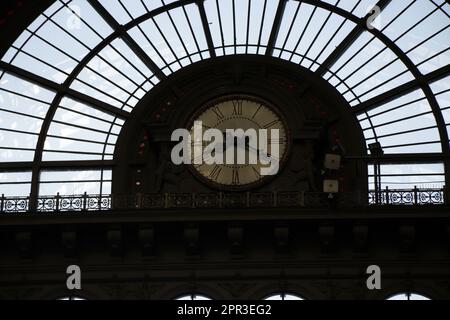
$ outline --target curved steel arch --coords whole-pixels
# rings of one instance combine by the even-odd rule
[[[313,0],[301,0],[304,2],[319,6],[327,10],[332,11],[354,22],[363,30],[365,30],[371,33],[377,38],[395,54],[413,75],[427,99],[430,106],[437,125],[440,137],[442,152],[445,160],[444,162],[446,187],[450,185],[450,150],[449,137],[444,119],[437,101],[429,85],[424,76],[408,56],[391,40],[387,36],[377,29],[366,29],[366,18],[358,18],[346,11],[342,9],[321,1]],[[327,70],[331,73],[331,70]]]
[[[119,24],[97,0],[89,0],[89,2],[113,29],[112,33],[102,41],[81,60],[65,81],[59,88],[46,116],[40,132],[33,163],[32,189],[31,198],[36,200],[39,186],[39,173],[41,168],[44,145],[50,126],[61,99],[66,96],[70,86],[87,64],[103,49],[115,39],[122,38],[151,71],[155,75],[163,81],[166,77],[162,71],[133,39],[128,33],[128,31],[151,18],[176,8],[195,3],[198,5],[203,27],[209,50],[212,54],[216,49],[213,45],[212,39],[203,5],[204,0],[181,0],[165,5],[146,13],[139,17],[123,25]],[[359,18],[350,12],[331,4],[316,0],[302,0],[300,1],[327,10],[355,23],[360,33],[366,31],[371,33],[393,52],[415,77],[415,84],[423,91],[432,110],[439,132],[444,160],[446,180],[446,185],[450,185],[450,152],[449,139],[444,119],[436,99],[425,76],[420,72],[418,68],[400,47],[379,30],[366,28],[366,17]],[[274,48],[276,34],[279,29],[280,17],[282,10],[280,9],[273,23],[268,46],[261,46],[266,48],[267,52],[271,52]],[[383,0],[377,2],[384,7],[389,1]],[[286,2],[286,0],[280,0],[280,4]],[[3,69],[8,69],[2,62]],[[391,91],[399,90],[400,86]],[[360,35],[355,34],[355,40]],[[80,96],[80,100],[86,101]],[[215,54],[210,57],[215,58]],[[332,60],[330,65],[334,64]]]
[[[39,176],[41,168],[42,158],[47,134],[55,114],[61,101],[65,95],[64,90],[56,92],[57,93],[47,113],[40,132],[36,148],[32,171],[32,176],[30,198],[30,208],[36,208],[39,191]],[[111,20],[112,16],[105,19],[113,29],[113,33],[112,33],[101,41],[93,50],[88,53],[74,69],[61,86],[61,88],[68,89],[88,63],[109,44],[116,39],[128,35],[124,30],[130,30],[126,28],[122,29],[117,22],[115,23]],[[193,2],[193,0],[183,1],[173,3],[150,12],[154,16],[174,8]],[[149,56],[144,62],[155,75],[161,79],[166,78],[160,69],[151,60]],[[89,1],[95,9],[100,9],[101,4],[97,0]],[[139,52],[138,58],[143,59],[141,52]],[[140,49],[136,44],[131,48]],[[104,14],[106,10],[99,13]],[[133,39],[128,36],[131,40]]]
[[[301,0],[301,2],[316,6],[337,14],[355,23],[359,29],[370,32],[384,44],[388,48],[394,53],[413,75],[420,84],[420,87],[426,96],[431,108],[437,124],[441,140],[441,145],[443,154],[450,157],[449,137],[446,128],[445,122],[436,99],[433,94],[428,83],[423,81],[424,77],[417,67],[407,55],[389,38],[377,29],[367,29],[367,17],[359,18],[347,11],[334,5],[322,1],[314,0]],[[123,30],[127,31],[145,21],[161,13],[187,4],[203,2],[205,0],[180,0],[145,14],[131,21],[123,26]],[[377,5],[383,8],[391,1],[389,0],[380,0]],[[267,46],[267,50],[273,50],[275,41],[268,41],[272,47]],[[271,38],[274,32],[279,32],[276,26],[272,30]],[[446,163],[446,172],[450,170],[450,163]],[[92,3],[97,3],[101,6],[98,0],[88,0]],[[278,0],[283,4],[287,0]],[[274,23],[278,23],[276,17]],[[448,179],[448,185],[450,185],[450,179]]]

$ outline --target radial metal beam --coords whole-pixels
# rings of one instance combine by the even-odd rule
[[[427,83],[419,84],[419,88],[423,89],[431,105],[439,127],[445,156],[449,156],[448,135],[445,129],[445,125],[436,100]],[[139,23],[154,16],[158,12],[162,12],[178,6],[182,3],[194,3],[195,1],[191,0],[187,1],[181,0],[165,6],[161,9],[155,10],[137,19],[133,20],[124,27],[121,26],[114,32],[112,37],[119,36]],[[304,0],[304,2],[324,8],[351,20],[363,29],[367,21],[354,16],[350,13],[344,10],[327,3],[315,0]],[[385,36],[383,37],[379,37],[383,43],[397,54],[400,52],[400,59],[411,71],[417,79],[422,79],[419,71],[409,58],[391,40]],[[88,56],[91,56],[100,50],[100,48],[110,41],[104,41],[91,52]],[[450,181],[449,163],[447,160],[446,171],[447,181]],[[371,30],[368,32],[371,32],[378,37],[382,33],[377,30]],[[57,104],[60,98],[58,94],[52,105],[53,108]],[[77,72],[73,72],[69,80],[66,84],[73,80],[76,76]],[[37,181],[37,175],[34,175],[34,180]],[[335,62],[328,63],[330,66]],[[447,136],[447,140],[442,139]],[[44,163],[40,162],[38,166]],[[345,52],[345,48],[342,53]],[[42,155],[42,150],[40,152]],[[421,82],[422,80],[417,81]]]
[[[206,13],[206,11],[204,5],[204,1],[206,0],[197,0],[196,3],[198,7],[202,23],[203,30],[204,32],[208,47],[211,58],[215,58],[216,54],[212,37],[211,31],[209,25],[208,19]]]
[[[98,0],[88,0],[89,3],[97,12],[107,23],[122,39],[130,48],[136,55],[147,67],[155,75],[161,80],[166,79],[166,76],[162,71],[157,65],[147,54],[139,45],[128,33],[126,28],[119,24],[119,23]]]
[[[279,0],[279,1],[277,9],[269,39],[267,47],[266,55],[271,56],[273,55],[273,53],[276,43],[280,29],[286,6],[287,0]]]
[[[0,69],[6,72],[14,75],[27,81],[31,82],[47,89],[55,92],[60,93],[73,99],[85,103],[94,108],[109,114],[125,119],[129,118],[129,113],[102,101],[72,89],[66,86],[59,84],[48,79],[42,77],[23,69],[13,65],[0,61]]]
[[[423,91],[429,103],[439,131],[442,151],[446,159],[444,162],[446,185],[450,185],[450,152],[449,137],[444,119],[438,104],[436,98],[430,88],[429,84],[421,81],[423,76],[419,69],[402,49],[385,34],[381,31],[375,28],[373,29],[367,29],[367,19],[368,17],[361,19],[355,16],[351,13],[343,9],[325,2],[313,0],[302,0],[303,2],[311,4],[336,13],[360,26],[358,27],[364,29],[371,33],[396,55],[411,73],[421,84],[419,88]],[[381,8],[389,3],[389,0],[383,1],[381,0],[376,4]],[[328,69],[335,61],[330,60],[325,65]],[[322,74],[325,70],[321,70]]]
[[[325,60],[316,71],[316,73],[322,76],[331,68],[334,63],[339,60],[339,59],[346,51],[363,33],[366,29],[367,25],[362,23],[358,23],[350,33],[346,37],[335,49]],[[382,10],[393,0],[381,0],[374,6],[378,6]],[[371,16],[373,12],[369,12],[363,19],[365,23]]]
[[[58,92],[62,89],[60,84],[46,78],[44,78],[21,68],[5,62],[0,60],[0,69],[6,72],[33,83],[52,91]]]
[[[392,89],[370,99],[360,104],[353,107],[352,111],[357,115],[367,112],[375,108],[381,104],[387,103],[399,97],[412,92],[416,90],[421,88],[424,83],[430,83],[444,78],[450,75],[450,65],[447,65],[425,75],[418,79],[415,79],[411,81]]]

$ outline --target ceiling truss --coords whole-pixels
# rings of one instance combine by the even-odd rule
[[[191,4],[196,3],[200,14],[203,30],[211,58],[216,57],[214,45],[204,5],[204,0],[183,0],[164,5],[137,18],[124,25],[120,24],[101,4],[98,0],[88,0],[91,5],[109,25],[113,29],[113,33],[107,37],[92,50],[71,73],[63,84],[59,84],[7,63],[0,61],[0,69],[56,92],[55,97],[44,120],[37,144],[34,161],[30,163],[8,163],[2,164],[2,170],[32,169],[31,198],[30,203],[32,207],[36,205],[39,186],[39,172],[43,168],[72,167],[70,166],[83,167],[112,166],[114,161],[80,161],[51,163],[42,161],[45,140],[51,123],[62,98],[68,97],[125,120],[129,118],[130,114],[111,105],[70,88],[70,86],[90,60],[116,38],[121,38],[158,79],[164,81],[167,77],[159,67],[129,34],[129,30],[145,21],[170,10]],[[423,161],[444,161],[445,175],[446,186],[450,185],[450,154],[449,139],[445,122],[437,101],[430,87],[429,83],[443,78],[450,75],[450,69],[448,65],[424,76],[407,55],[391,40],[384,34],[376,29],[367,29],[367,17],[360,18],[334,5],[325,2],[314,0],[302,0],[301,2],[322,8],[354,22],[356,26],[326,59],[316,72],[321,75],[328,73],[333,65],[354,42],[366,31],[371,33],[397,56],[413,75],[415,79],[411,81],[377,96],[354,107],[353,110],[356,115],[364,113],[399,96],[419,89],[423,91],[430,106],[438,127],[443,154],[405,155],[390,155],[380,161],[393,162],[408,162],[409,157]],[[287,0],[280,0],[274,20],[270,35],[266,53],[270,57],[273,53],[286,5]],[[392,0],[380,0],[377,4],[381,9],[385,8]]]

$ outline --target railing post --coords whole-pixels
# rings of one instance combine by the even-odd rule
[[[86,211],[87,207],[87,200],[88,202],[87,196],[87,192],[84,192],[83,199],[83,203],[82,210],[85,211]]]
[[[169,206],[169,195],[170,194],[166,193],[164,195],[164,207],[166,210]]]
[[[60,208],[60,193],[58,192],[55,199],[56,201],[55,211],[58,212],[59,212]]]
[[[450,205],[450,188],[445,185],[443,187],[443,200],[445,205]]]
[[[278,199],[278,192],[274,191],[273,194],[273,207],[277,207]]]
[[[305,207],[305,198],[306,192],[304,191],[300,191],[299,194],[300,200],[299,198],[300,202],[299,200],[300,204],[299,202],[300,207]]]
[[[246,192],[246,207],[249,208],[250,206],[250,192]]]
[[[141,209],[142,207],[142,193],[137,193],[135,199],[134,209]]]
[[[389,205],[390,200],[389,197],[389,187],[387,186],[386,185],[385,198],[386,205]]]
[[[414,186],[414,192],[413,190],[414,196],[414,204],[417,205],[418,203],[418,190],[417,186]]]
[[[31,193],[29,194],[28,195],[28,205],[27,212],[31,213],[32,209],[32,205],[31,201],[32,197]],[[36,201],[35,209],[36,213],[39,211],[39,198],[37,198]]]

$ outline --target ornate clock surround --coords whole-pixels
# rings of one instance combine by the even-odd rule
[[[278,174],[281,173],[289,156],[290,148],[292,141],[292,137],[286,117],[283,114],[278,107],[271,102],[258,96],[237,92],[235,93],[217,97],[205,103],[192,114],[185,129],[190,130],[195,120],[209,109],[216,106],[221,103],[233,100],[248,100],[260,104],[260,106],[270,109],[280,121],[284,132],[285,144],[279,164],[279,170]],[[213,188],[220,190],[237,191],[249,190],[263,185],[269,182],[278,175],[262,177],[260,179],[244,184],[234,185],[218,183],[209,179],[203,175],[192,165],[188,165],[188,168],[193,175]],[[258,123],[255,122],[257,127]]]
[[[219,97],[238,93],[258,97],[271,103],[286,120],[292,142],[284,168],[268,183],[253,186],[259,191],[291,190],[320,191],[320,167],[324,154],[338,144],[345,154],[355,156],[367,155],[364,138],[359,123],[352,113],[348,104],[334,88],[319,76],[299,66],[274,58],[262,56],[227,56],[197,63],[179,71],[157,86],[137,104],[118,141],[115,156],[116,164],[113,171],[113,193],[154,193],[175,192],[179,193],[204,192],[218,191],[196,179],[187,167],[171,165],[170,160],[170,151],[174,144],[170,139],[173,130],[185,127],[202,106]],[[338,177],[344,187],[342,191],[367,190],[367,166],[352,162],[347,164]],[[309,163],[309,167],[305,167],[304,163]]]

